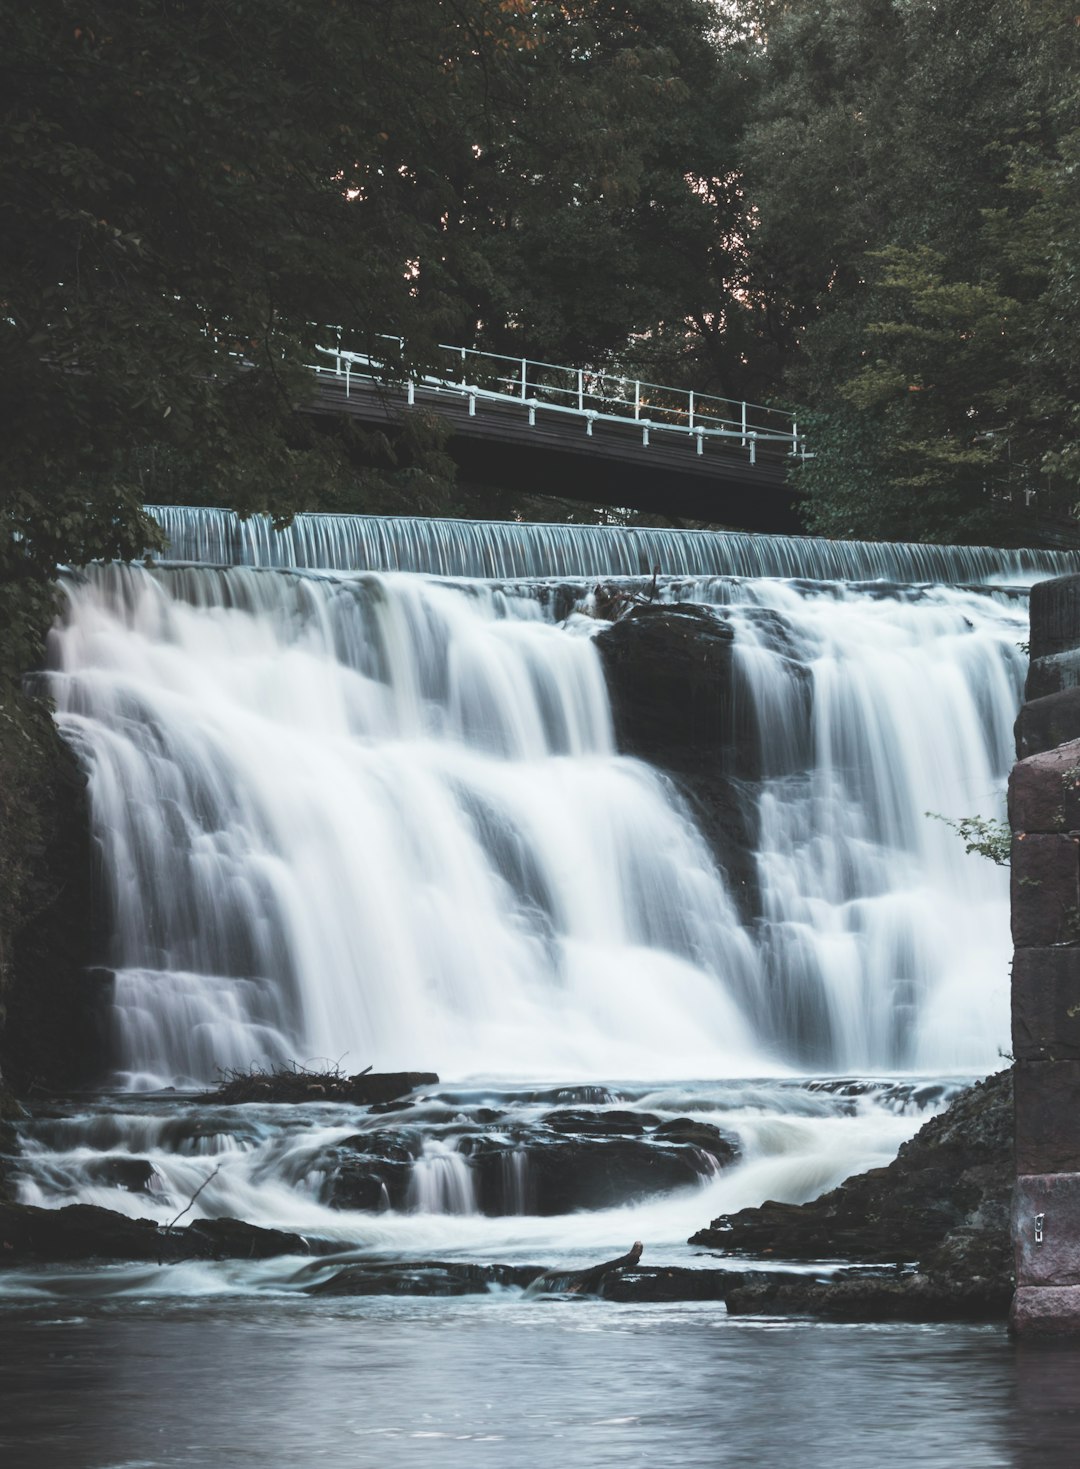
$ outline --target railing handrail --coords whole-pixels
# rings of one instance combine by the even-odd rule
[[[790,456],[810,457],[794,416],[774,407],[654,383],[605,368],[581,368],[440,343],[437,350],[451,354],[461,371],[453,377],[430,374],[406,379],[409,404],[414,402],[416,388],[468,398],[470,416],[475,414],[478,399],[519,405],[529,410],[529,424],[536,425],[536,411],[567,413],[585,420],[588,435],[596,422],[634,424],[643,431],[643,445],[649,445],[649,430],[690,434],[697,440],[697,453],[702,453],[704,439],[738,439],[754,464],[758,445],[786,443]],[[334,375],[344,376],[348,396],[352,375],[377,380],[385,375],[386,363],[370,354],[341,347],[340,328],[326,328],[339,334],[337,346],[316,346],[318,352],[334,358]],[[469,380],[467,369],[473,358],[480,364],[513,366],[513,374],[494,374],[495,387]],[[537,373],[561,374],[565,384],[538,381]],[[767,415],[791,425],[786,428],[760,421]],[[394,341],[402,351],[403,339],[384,335],[377,339]],[[328,370],[316,362],[311,368],[318,374]]]

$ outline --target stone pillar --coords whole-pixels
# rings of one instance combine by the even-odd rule
[[[1032,595],[1032,669],[1028,686],[1029,698],[1017,722],[1018,762],[1009,781],[1009,815],[1013,831],[1011,896],[1014,957],[1012,984],[1012,1026],[1015,1067],[1015,1184],[1013,1218],[1017,1284],[1009,1324],[1019,1336],[1080,1334],[1080,737],[1080,707],[1072,667],[1080,668],[1080,626],[1080,576],[1043,583]]]

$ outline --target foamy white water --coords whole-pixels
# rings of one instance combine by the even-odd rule
[[[581,1078],[761,1075],[786,1069],[990,1070],[1006,1034],[1007,908],[1003,875],[969,855],[932,812],[955,817],[999,811],[1023,660],[1023,603],[944,587],[901,593],[766,581],[682,584],[676,595],[726,603],[735,628],[739,697],[749,702],[761,778],[756,798],[762,915],[745,929],[694,825],[667,785],[644,765],[615,755],[601,667],[590,641],[553,624],[529,587],[456,586],[405,575],[328,578],[252,570],[97,568],[68,583],[69,611],[52,636],[52,685],[61,727],[84,753],[109,905],[109,962],[116,972],[118,1066],[135,1087],[213,1079],[217,1069],[285,1059],[344,1058],[347,1069],[431,1067],[444,1075]]]

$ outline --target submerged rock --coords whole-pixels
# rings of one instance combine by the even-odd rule
[[[800,1206],[774,1202],[718,1218],[689,1241],[730,1254],[808,1261],[843,1260],[908,1266],[918,1263],[918,1271],[832,1282],[805,1279],[741,1286],[728,1300],[732,1311],[778,1313],[798,1311],[856,1319],[912,1319],[1005,1318],[1012,1289],[1012,1251],[1009,1220],[1012,1190],[1012,1072],[1004,1071],[962,1093],[950,1107],[926,1123],[891,1164],[854,1177],[815,1201]]]

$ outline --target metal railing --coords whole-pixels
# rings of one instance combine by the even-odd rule
[[[707,442],[715,441],[745,450],[754,465],[760,454],[804,458],[811,457],[793,416],[771,407],[664,386],[601,369],[575,368],[441,344],[447,370],[406,379],[404,387],[410,407],[416,403],[418,393],[468,400],[469,416],[475,416],[480,401],[516,405],[528,414],[529,425],[536,426],[538,412],[568,415],[583,422],[589,436],[597,423],[634,425],[647,447],[653,433],[688,435],[700,456]],[[339,343],[315,349],[331,361],[311,365],[314,372],[343,379],[347,397],[353,382],[387,383],[386,365],[371,355],[344,349]],[[400,350],[400,339],[389,338]]]

